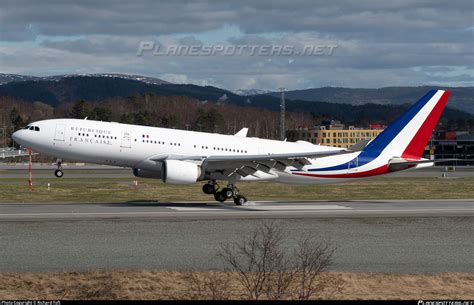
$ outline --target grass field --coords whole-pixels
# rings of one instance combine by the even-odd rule
[[[205,292],[200,297],[190,296],[190,290],[195,289],[183,279],[183,274],[178,272],[168,272],[152,271],[101,271],[79,272],[45,273],[0,273],[0,299],[148,299],[181,299],[192,298],[212,299],[211,295]],[[355,273],[343,273],[329,272],[324,275],[329,277],[335,285],[328,287],[315,298],[326,299],[408,299],[414,300],[423,299],[474,299],[474,275],[470,273],[409,274]],[[220,298],[241,299],[246,298],[243,288],[231,277],[225,284],[220,286]],[[199,273],[202,278],[207,273]]]
[[[384,177],[339,184],[301,186],[280,184],[267,182],[245,183],[238,183],[241,193],[251,200],[356,200],[379,199],[474,199],[474,177],[469,177],[453,179],[431,178]],[[159,180],[149,179],[140,179],[138,187],[134,186],[130,178],[99,178],[43,179],[39,178],[34,180],[33,191],[28,191],[27,181],[23,179],[0,179],[0,203],[64,202],[121,202],[141,200],[171,201],[182,200],[214,200],[208,195],[204,194],[201,190],[202,184],[181,186],[165,184]],[[50,190],[47,189],[47,182],[51,183]]]

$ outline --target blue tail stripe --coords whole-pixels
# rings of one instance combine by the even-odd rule
[[[362,166],[372,161],[378,157],[386,146],[398,135],[401,131],[438,91],[436,90],[431,90],[423,97],[419,101],[413,105],[401,116],[381,133],[372,141],[368,144],[358,156],[350,161],[340,165],[323,168],[312,169],[308,169],[308,171],[324,171],[343,170],[349,168],[349,164],[351,168],[356,167],[353,165]]]

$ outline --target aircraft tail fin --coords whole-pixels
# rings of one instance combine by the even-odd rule
[[[447,102],[450,92],[443,90],[431,90],[390,125],[362,150],[369,155],[379,155],[382,151],[386,150],[390,151],[391,156],[417,160],[421,158],[426,145],[436,125]]]

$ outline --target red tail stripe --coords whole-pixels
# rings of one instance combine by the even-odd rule
[[[436,125],[447,102],[449,97],[450,93],[449,91],[445,91],[433,109],[417,132],[408,145],[403,153],[401,157],[406,158],[416,159],[417,160],[421,158],[426,145]]]

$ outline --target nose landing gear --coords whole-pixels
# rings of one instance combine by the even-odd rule
[[[63,176],[64,174],[62,170],[62,162],[63,161],[59,160],[55,163],[57,164],[57,168],[54,173],[54,175],[58,178],[64,177]]]
[[[224,202],[228,199],[233,198],[235,205],[241,205],[248,201],[244,196],[239,194],[239,189],[233,184],[229,184],[221,190],[220,189],[217,183],[213,180],[203,185],[202,189],[205,194],[213,194],[216,201],[220,202]]]

